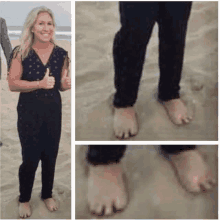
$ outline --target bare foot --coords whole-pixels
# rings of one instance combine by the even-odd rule
[[[30,203],[29,202],[21,203],[19,201],[19,216],[22,218],[27,218],[31,216],[31,210]]]
[[[127,203],[127,195],[125,189],[124,183],[122,177],[122,169],[119,164],[112,164],[110,165],[105,165],[91,166],[89,171],[88,188],[88,199],[90,210],[93,214],[100,215],[109,215],[113,214],[113,205],[117,211],[124,209]]]
[[[126,139],[128,138],[136,135],[138,131],[138,127],[137,123],[136,114],[134,108],[135,107],[128,107],[126,108],[115,108],[114,119],[114,131],[117,138],[122,139]]]
[[[170,118],[173,123],[179,125],[185,123],[189,123],[191,119],[192,121],[192,116],[188,114],[187,109],[187,108],[182,100],[180,98],[178,99],[174,99],[164,102],[163,104]]]
[[[179,176],[179,178],[181,182],[186,188],[189,192],[194,192],[196,193],[200,192],[200,187],[202,187],[202,189],[206,191],[211,189],[216,183],[216,181],[213,176],[210,169],[203,159],[198,150],[189,150],[182,152],[177,155],[172,155],[171,157],[171,161],[177,172]]]
[[[53,212],[54,211],[58,210],[58,205],[57,201],[53,198],[47,198],[49,199],[45,199],[43,200],[45,204],[49,211]]]

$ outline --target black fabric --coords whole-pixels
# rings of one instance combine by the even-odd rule
[[[120,161],[124,154],[126,149],[126,146],[124,145],[89,145],[88,153],[87,156],[87,160],[93,165],[101,165],[105,164],[116,163],[120,162]],[[179,152],[187,150],[192,150],[196,148],[196,146],[192,145],[162,145],[161,147],[166,153],[171,154],[179,153]]]
[[[87,158],[90,163],[94,165],[107,164],[120,162],[121,159],[124,154],[126,147],[125,145],[90,145],[88,151]]]
[[[119,2],[121,28],[115,35],[113,46],[113,52],[115,75],[115,84],[116,92],[114,98],[114,107],[122,107],[133,106],[137,98],[139,85],[145,58],[146,48],[151,36],[151,35],[155,22],[158,22],[159,28],[159,66],[160,70],[159,91],[159,99],[165,101],[176,98],[179,98],[179,92],[180,88],[179,84],[182,70],[187,24],[190,14],[192,2]]]
[[[196,147],[195,145],[162,145],[161,147],[166,153],[170,154],[174,154],[178,153],[182,151],[190,150],[194,150]]]
[[[20,93],[19,99],[17,107],[18,117],[17,126],[22,149],[22,159],[23,161],[19,169],[20,196],[19,199],[20,202],[26,202],[30,200],[35,174],[40,159],[42,163],[42,192],[41,197],[44,199],[52,197],[52,192],[54,177],[56,159],[57,157],[61,132],[61,115],[62,117],[61,108],[61,97],[59,92],[61,72],[67,53],[65,50],[57,46],[56,45],[47,64],[45,66],[41,61],[35,52],[31,50],[26,58],[22,62],[23,69],[22,78],[23,80],[34,81],[43,79],[47,68],[50,68],[51,75],[55,77],[56,82],[53,89],[39,89],[32,92],[24,93]]]

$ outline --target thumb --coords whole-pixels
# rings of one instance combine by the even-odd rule
[[[44,77],[49,77],[49,68],[47,68],[46,73]]]
[[[68,77],[68,70],[66,69],[65,68],[64,73],[62,78],[64,78]]]

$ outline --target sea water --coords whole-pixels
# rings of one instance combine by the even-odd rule
[[[67,26],[60,26],[56,27],[56,29],[55,36],[56,40],[64,40],[71,41],[71,27]],[[8,26],[8,35],[10,39],[11,42],[11,40],[15,40],[19,39],[22,32],[22,26]]]

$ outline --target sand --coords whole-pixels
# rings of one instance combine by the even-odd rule
[[[104,219],[218,219],[218,189],[217,185],[210,193],[202,193],[195,196],[185,191],[179,183],[175,175],[175,173],[170,163],[160,152],[160,146],[144,146],[130,145],[121,161],[125,174],[126,186],[129,193],[129,202],[127,208],[122,212],[110,217]],[[87,146],[78,146],[76,148],[76,207],[76,219],[97,219],[97,217],[90,214],[87,201],[88,183],[88,164],[85,158]],[[210,146],[198,146],[198,149],[204,157],[206,162],[211,168],[216,180],[218,177],[218,146],[208,145]]]
[[[17,201],[19,193],[18,169],[22,161],[21,154],[21,148],[17,131],[17,112],[16,108],[18,100],[19,93],[11,92],[9,91],[6,79],[7,74],[4,55],[3,57],[2,74],[1,87],[2,85],[1,96],[1,134],[3,145],[1,149],[1,219],[14,219],[19,218],[18,213],[18,205]],[[55,177],[53,194],[60,204],[59,210],[53,213],[48,211],[44,203],[40,200],[41,182],[41,166],[40,163],[36,175],[31,201],[32,213],[31,219],[71,219],[71,101],[71,90],[61,93],[63,106],[62,110],[63,114],[62,125],[62,130],[59,153],[57,159]],[[71,59],[71,44],[67,41],[57,41],[57,44],[67,50]],[[11,42],[13,47],[19,44],[19,40],[14,40]]]
[[[218,95],[217,81],[218,77],[217,54],[218,49],[217,30],[218,2],[193,2],[191,14],[188,27],[186,42],[184,66],[182,71],[181,90],[182,99],[186,102],[189,110],[193,112],[193,123],[183,126],[176,126],[170,121],[162,105],[156,101],[156,95],[159,76],[158,59],[158,27],[156,23],[149,43],[139,91],[138,99],[135,106],[138,115],[139,129],[138,135],[130,140],[135,141],[154,140],[158,141],[169,140],[169,141],[176,140],[217,140],[217,130],[218,126],[217,113],[217,93]],[[115,34],[120,29],[119,17],[118,2],[76,2],[76,69],[76,141],[82,141],[101,140],[105,141],[112,140],[117,140],[113,132],[113,119],[112,96],[115,92],[114,85],[114,76],[112,52],[113,39]]]

